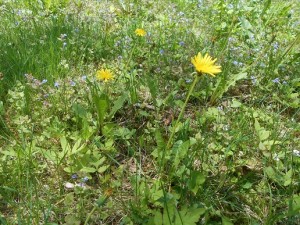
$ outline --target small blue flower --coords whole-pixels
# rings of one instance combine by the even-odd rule
[[[61,37],[60,35],[61,39],[65,39],[67,36],[67,34],[61,34]]]
[[[65,42],[63,42],[63,47],[64,49],[67,45],[67,43]]]
[[[160,55],[163,55],[164,54],[164,50],[162,48],[159,52]]]
[[[274,83],[280,83],[280,82],[279,78],[275,78],[275,79],[271,81]]]
[[[185,82],[187,83],[191,83],[193,81],[190,79],[186,79]]]
[[[119,40],[115,42],[114,46],[117,47],[121,45],[121,41]]]
[[[262,61],[260,64],[260,67],[265,68],[266,66]]]
[[[83,75],[81,78],[82,81],[86,81],[87,77],[86,75]]]
[[[47,83],[47,79],[43,79],[41,83],[42,84],[43,84]]]
[[[55,85],[53,86],[58,88],[60,84],[57,82],[56,82],[53,84]]]
[[[198,0],[198,4],[197,5],[199,8],[202,7],[203,3],[203,0]]]
[[[233,9],[234,5],[233,7],[233,4],[228,4],[228,6],[226,6],[230,9]]]
[[[184,16],[184,12],[181,11],[177,14],[180,16]]]
[[[75,86],[77,84],[75,82],[71,80],[70,83],[71,86]]]
[[[78,177],[78,175],[76,174],[74,174],[70,177],[73,179],[77,179]]]
[[[84,188],[86,184],[81,182],[77,184],[76,185],[76,186],[81,187],[83,188],[83,186]]]
[[[86,177],[82,178],[83,183],[84,182],[86,182],[90,179],[87,177]]]
[[[216,108],[220,111],[223,111],[223,106],[219,106]]]
[[[233,61],[233,64],[236,66],[240,63],[236,61]]]
[[[272,45],[275,51],[277,51],[279,47],[279,46],[278,42],[274,42],[273,44],[272,42]]]
[[[282,84],[286,85],[288,83],[285,81],[283,81]]]
[[[184,46],[186,44],[182,41],[180,41],[179,44],[180,46]]]
[[[251,76],[251,81],[254,86],[257,82],[257,80],[255,76]]]

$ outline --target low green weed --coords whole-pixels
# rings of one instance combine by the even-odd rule
[[[54,1],[0,1],[0,144],[0,224],[146,224],[150,225],[175,224],[193,225],[200,224],[299,224],[300,199],[299,178],[300,174],[299,78],[299,5],[297,1],[282,2],[278,1],[167,1]]]

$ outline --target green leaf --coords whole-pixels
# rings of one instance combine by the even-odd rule
[[[58,154],[59,156],[59,160],[58,165],[62,164],[61,163],[67,155],[71,150],[71,148],[65,136],[64,136],[60,138],[60,142],[62,149],[62,151]]]
[[[82,172],[89,173],[93,173],[96,172],[96,169],[92,167],[83,167],[83,168],[79,170]]]
[[[183,209],[178,212],[177,212],[175,220],[175,225],[183,225],[181,224],[188,225],[195,225],[199,220],[202,214],[203,215],[205,213],[206,209],[204,208],[193,208],[187,209],[189,208],[183,208]]]
[[[205,175],[202,173],[198,171],[192,171],[191,174],[190,180],[188,182],[188,186],[191,191],[195,194],[196,194],[198,190],[204,183],[206,179]]]
[[[293,172],[291,168],[285,175],[283,178],[284,180],[284,186],[289,186],[292,182],[292,178]]]
[[[163,224],[166,225],[173,225],[175,217],[175,211],[176,209],[172,202],[169,203],[168,202],[164,208],[163,213]]]
[[[70,151],[70,155],[71,155],[75,154],[79,152],[83,149],[85,148],[85,144],[80,145],[82,144],[81,143],[82,139],[80,137],[76,142],[72,148],[71,153]]]
[[[228,217],[222,216],[222,225],[234,225]]]
[[[66,225],[80,225],[81,221],[77,219],[75,215],[72,215],[70,214],[66,216],[65,219]]]
[[[257,119],[255,117],[255,122],[254,124],[255,130],[261,142],[262,141],[263,141],[269,138],[271,132],[266,130],[262,127],[260,125]]]
[[[230,78],[225,80],[223,79],[219,79],[217,85],[217,87],[214,92],[211,98],[210,102],[211,104],[215,103],[215,101],[219,98],[223,96],[223,94],[227,92],[231,86],[235,86],[236,82],[242,79],[248,78],[247,77],[247,72],[241,71],[243,72],[241,72],[237,74],[232,74]]]
[[[103,94],[100,96],[99,96],[95,94],[93,97],[94,102],[96,107],[97,115],[98,113],[98,118],[100,126],[102,126],[104,121],[105,116],[108,110],[109,103],[108,102],[108,98],[107,96]]]
[[[183,142],[180,140],[173,144],[172,151],[174,155],[175,153],[175,158],[173,162],[174,167],[177,167],[179,164],[181,160],[185,158],[188,152],[188,150],[190,146],[190,140]]]
[[[108,165],[103,166],[99,167],[98,172],[98,173],[102,173],[106,171],[110,166]]]
[[[271,167],[269,166],[270,167],[266,167],[264,170],[264,171],[267,175],[269,179],[271,179],[273,181],[277,182],[277,183],[282,185],[283,183],[283,177],[280,173],[276,171]]]
[[[300,195],[293,195],[293,197],[291,199],[291,210],[294,211],[300,211]]]
[[[70,206],[74,204],[74,193],[72,192],[73,193],[69,193],[65,196],[64,201],[64,205],[66,206]]]
[[[221,25],[222,30],[223,29],[226,28],[227,25],[226,22],[222,22]]]
[[[240,20],[241,20],[241,24],[243,28],[243,29],[247,30],[251,30],[252,28],[252,26],[250,22],[245,17],[241,17]]]
[[[251,183],[247,181],[242,187],[245,189],[250,189],[252,187],[252,183]]]
[[[155,135],[156,142],[157,144],[158,152],[162,151],[166,146],[165,142],[160,131],[157,129],[156,128]]]
[[[263,129],[259,131],[259,137],[260,141],[262,141],[268,139],[268,138],[270,135],[270,131],[268,131]]]
[[[105,205],[107,201],[108,197],[104,195],[102,196],[101,196],[97,199],[96,203],[98,207],[101,207]]]
[[[4,113],[4,106],[2,101],[0,101],[0,115],[3,115]]]
[[[163,197],[164,197],[163,190],[158,190],[154,191],[154,193],[152,195],[153,200],[156,201]]]
[[[154,215],[153,221],[154,225],[163,225],[163,217],[161,213],[161,212],[156,211]]]
[[[72,110],[74,111],[75,115],[76,115],[81,118],[85,118],[87,113],[86,109],[80,104],[76,103],[75,102],[72,106]]]
[[[113,118],[113,117],[118,110],[121,109],[126,101],[127,99],[128,101],[128,97],[127,93],[125,93],[122,95],[115,101],[110,113],[109,116],[110,119]]]
[[[105,162],[106,158],[107,157],[103,157],[101,158],[97,161],[95,162],[91,162],[91,164],[95,166],[97,168]]]
[[[242,103],[235,99],[233,99],[231,104],[230,107],[235,108],[239,108],[242,104]]]

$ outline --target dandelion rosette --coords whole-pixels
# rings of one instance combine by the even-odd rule
[[[197,72],[201,73],[205,73],[215,77],[215,73],[216,74],[221,72],[221,66],[215,65],[215,63],[217,59],[212,59],[212,57],[207,54],[203,57],[201,53],[199,51],[198,55],[195,56],[191,58],[191,61],[192,63],[195,67]]]
[[[139,28],[135,30],[135,34],[138,36],[142,36],[142,37],[146,35],[146,31],[142,29]]]
[[[102,80],[105,82],[109,81],[109,80],[113,79],[113,75],[111,71],[108,69],[100,69],[102,70],[98,70],[96,73],[96,75],[97,79]]]

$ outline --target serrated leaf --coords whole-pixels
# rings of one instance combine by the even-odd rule
[[[99,167],[98,171],[97,169],[98,173],[102,173],[106,171],[109,167],[109,165],[107,165]]]
[[[72,149],[70,153],[70,155],[75,154],[79,152],[83,149],[85,148],[85,144],[81,145],[81,143],[82,139],[80,137],[76,142],[72,148]]]
[[[83,167],[83,168],[79,170],[82,172],[89,173],[93,173],[96,172],[96,169],[92,167]]]
[[[165,142],[162,136],[162,135],[158,129],[156,129],[155,134],[156,143],[157,143],[158,150],[163,150],[166,146]]]
[[[179,165],[180,161],[186,157],[188,150],[190,146],[190,142],[189,140],[184,142],[180,140],[176,142],[175,142],[172,148],[172,153],[176,155],[175,156],[173,163],[174,167],[177,167]]]
[[[106,159],[106,157],[102,157],[101,159],[95,162],[90,163],[93,165],[97,168],[98,167],[104,163]]]
[[[284,186],[289,186],[292,182],[292,176],[293,172],[291,168],[285,175],[283,179],[284,179]]]

